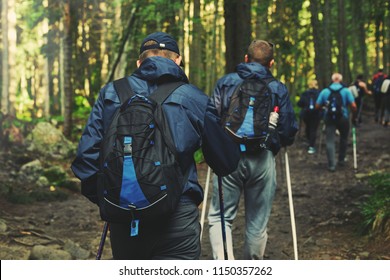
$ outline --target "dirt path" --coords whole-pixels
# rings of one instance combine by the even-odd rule
[[[358,234],[359,204],[370,194],[370,189],[365,182],[357,178],[357,174],[366,174],[373,171],[386,169],[390,173],[390,128],[386,129],[374,123],[372,115],[364,115],[364,122],[358,130],[358,173],[353,171],[352,147],[347,148],[349,159],[347,166],[332,173],[327,172],[325,149],[314,155],[307,155],[306,146],[302,138],[298,137],[294,145],[288,149],[298,245],[298,259],[390,259],[390,240],[374,240]],[[59,249],[68,239],[90,252],[89,259],[93,259],[99,242],[102,226],[97,209],[78,193],[74,193],[68,200],[63,202],[37,203],[30,205],[17,205],[9,203],[1,196],[0,201],[0,259],[27,259],[33,246],[37,244],[57,246]],[[277,156],[278,187],[269,225],[269,240],[266,252],[266,259],[278,260],[294,259],[294,254],[285,173],[284,150]],[[240,259],[243,245],[244,214],[242,207],[233,228],[236,259]],[[208,235],[207,219],[206,218],[202,244],[202,259],[212,259]],[[200,163],[199,168],[200,184],[205,185],[207,166]],[[111,258],[108,240],[102,259]],[[6,174],[0,171],[0,183]],[[3,230],[1,224],[6,226]]]

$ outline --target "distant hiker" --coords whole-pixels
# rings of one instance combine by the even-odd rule
[[[348,107],[351,107],[352,111],[356,111],[357,110],[353,95],[350,90],[342,85],[342,76],[339,72],[332,75],[332,84],[327,88],[323,89],[320,93],[316,103],[316,108],[319,109],[326,107],[325,117],[326,131],[326,146],[328,162],[328,171],[334,172],[336,168],[335,155],[335,142],[336,128],[339,132],[340,136],[340,140],[338,158],[339,167],[345,165],[347,145],[349,132],[349,112]]]
[[[73,172],[81,181],[83,194],[93,202],[99,205],[102,218],[109,221],[111,244],[114,259],[200,259],[200,225],[198,219],[198,205],[202,202],[203,192],[199,183],[193,155],[201,146],[207,162],[217,175],[226,175],[236,169],[239,158],[239,150],[219,125],[214,106],[210,104],[207,96],[195,86],[188,83],[187,77],[181,68],[182,60],[177,43],[170,35],[162,32],[149,34],[142,42],[137,63],[138,69],[131,75],[122,80],[123,89],[110,82],[103,87],[93,108],[79,144],[77,156],[72,165]],[[154,181],[154,176],[161,180],[166,180],[168,184],[153,185],[147,186],[150,192],[166,193],[156,202],[157,208],[168,197],[176,196],[171,187],[170,182],[178,182],[181,191],[177,193],[179,202],[171,204],[173,212],[156,220],[147,215],[139,220],[135,218],[145,210],[129,202],[148,195],[140,192],[139,185],[145,187],[145,183]],[[144,109],[154,104],[162,109],[151,114],[150,118],[156,121],[141,124],[143,130],[149,131],[151,135],[163,134],[163,138],[152,138],[137,139],[138,134],[128,135],[133,128],[128,124],[134,122]],[[163,152],[158,149],[168,143],[172,144],[169,150],[165,150],[161,156],[163,160],[171,155],[182,176],[178,177],[170,173],[171,167],[160,161],[153,161],[141,157],[141,153],[147,153],[148,149],[154,148],[157,154]],[[157,101],[162,92],[151,94],[170,83],[179,81],[183,83],[166,98],[160,107]],[[119,180],[121,184],[115,188],[121,189],[118,199],[121,207],[106,204],[114,204],[114,198],[109,196],[108,191],[115,191],[105,184],[107,180]],[[119,156],[99,163],[105,155],[100,153],[105,150],[119,151]],[[126,124],[126,116],[121,115],[135,102],[142,105],[142,100],[144,105],[131,109],[128,113],[133,114]],[[130,86],[133,92],[127,100],[121,100],[125,86]],[[107,148],[102,149],[106,143],[103,139],[110,139],[111,133],[118,135]],[[113,178],[107,177],[108,168],[118,172]],[[118,116],[122,122],[113,128],[110,123],[118,122]],[[129,222],[114,222],[110,220],[127,221]],[[144,197],[145,206],[149,203]],[[108,208],[113,212],[105,212]],[[144,131],[138,131],[142,136]],[[150,164],[156,168],[151,169]]]
[[[310,154],[314,154],[316,151],[315,145],[317,133],[318,126],[320,122],[320,111],[315,108],[315,104],[319,94],[318,86],[318,82],[315,80],[311,80],[309,83],[309,89],[302,93],[301,97],[297,104],[301,108],[301,115],[302,119],[305,124],[305,135],[309,143],[309,147],[307,152]]]
[[[365,95],[367,94],[371,95],[373,93],[369,90],[368,90],[367,86],[363,79],[364,79],[363,75],[359,73],[356,78],[353,84],[354,85],[356,89],[357,95],[355,98],[355,102],[357,107],[357,112],[354,117],[352,121],[355,126],[359,126],[360,123],[362,123],[362,116],[363,100]]]
[[[232,225],[237,213],[241,193],[244,193],[246,229],[243,259],[263,259],[267,240],[267,227],[276,188],[276,179],[275,156],[281,148],[292,144],[298,128],[293,109],[286,86],[275,79],[269,70],[274,63],[274,49],[273,44],[262,40],[254,40],[249,46],[247,53],[244,58],[245,63],[238,64],[234,73],[227,74],[218,80],[211,99],[222,119],[222,124],[236,142],[241,151],[241,158],[237,169],[232,173],[222,178],[228,259],[233,259]],[[216,175],[214,176],[212,200],[208,215],[210,240],[214,259],[223,259],[224,257],[218,187]],[[277,121],[277,107],[279,116]]]
[[[381,68],[373,75],[372,82],[372,89],[374,98],[375,106],[375,122],[381,122],[383,116],[383,112],[384,108],[382,104],[383,93],[382,95],[381,92],[381,87],[383,80],[387,78],[387,75],[384,73],[382,68]]]

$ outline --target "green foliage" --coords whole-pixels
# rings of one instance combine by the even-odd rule
[[[66,176],[66,174],[64,170],[61,167],[54,165],[44,170],[43,174],[50,182],[54,183],[62,181]]]
[[[200,163],[204,161],[204,157],[201,149],[200,149],[196,151],[194,155],[194,158],[196,163]]]
[[[84,96],[78,95],[76,96],[75,97],[75,105],[73,113],[74,118],[79,119],[86,120],[88,117],[91,111],[91,108],[89,104],[87,99]]]
[[[364,231],[371,229],[376,219],[380,219],[382,220],[390,218],[390,173],[375,173],[368,178],[368,182],[374,189],[373,194],[369,197],[367,201],[362,204],[361,209],[361,214],[363,215],[363,219],[362,226]]]

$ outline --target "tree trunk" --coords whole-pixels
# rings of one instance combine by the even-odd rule
[[[251,37],[251,1],[247,0],[243,1],[235,0],[229,1],[224,1],[225,33],[226,53],[226,72],[233,72],[237,64],[243,61],[247,48],[250,43]]]
[[[138,7],[136,3],[131,12],[131,14],[126,28],[123,32],[123,37],[122,35],[121,43],[119,48],[117,57],[111,69],[111,73],[110,74],[107,82],[109,82],[113,80],[116,69],[121,59],[121,56],[125,48],[126,43],[128,40],[130,36],[135,20],[135,15],[137,12]]]
[[[346,81],[351,82],[353,78],[352,79],[351,72],[349,66],[349,60],[347,50],[347,40],[346,42],[347,36],[346,23],[345,16],[346,18],[345,11],[345,1],[343,0],[338,0],[338,30],[337,34],[338,38],[338,61],[337,59],[338,64],[338,68],[344,76]]]
[[[63,63],[64,75],[63,82],[64,80],[64,125],[63,132],[65,136],[69,137],[71,136],[72,120],[73,91],[71,74],[72,50],[71,22],[71,10],[72,12],[71,5],[72,0],[65,0],[64,7],[64,50],[63,48],[64,55],[62,63]]]
[[[43,116],[48,119],[50,116],[50,66],[48,50],[48,32],[49,30],[48,19],[44,19],[43,24],[43,34],[47,34],[44,40],[44,44],[46,47],[46,52],[44,58],[44,70],[42,82],[43,84],[43,99],[44,101]]]
[[[14,103],[16,99],[17,83],[17,72],[15,71],[16,61],[16,25],[15,0],[2,0],[2,38],[3,42],[2,65],[2,85],[1,106],[1,110],[3,114],[8,115],[15,116],[15,110]]]
[[[323,51],[324,51],[321,38],[322,38],[322,29],[321,24],[318,18],[319,11],[318,2],[316,1],[311,1],[310,6],[311,16],[311,20],[313,31],[314,51],[315,55],[314,60],[314,64],[316,76],[320,88],[323,88],[328,82],[329,77],[326,77],[323,71]]]
[[[2,30],[2,45],[3,43],[2,52],[2,80],[1,84],[2,88],[1,101],[1,112],[5,115],[7,115],[9,111],[9,83],[10,77],[9,66],[8,57],[9,59],[8,46],[8,0],[2,0],[2,14],[1,18],[2,18],[1,24]]]
[[[217,76],[217,61],[219,62],[217,59],[217,52],[220,48],[217,44],[217,34],[221,33],[221,30],[217,30],[218,26],[217,24],[219,17],[218,9],[219,5],[218,0],[214,0],[214,14],[211,33],[212,34],[211,43],[211,48],[210,59],[205,60],[211,63],[209,64],[210,68],[210,73],[206,76],[209,78],[206,85],[206,93],[211,94],[214,88],[217,79],[216,74]],[[222,40],[218,40],[219,43]]]
[[[324,15],[323,22],[323,42],[322,42],[324,47],[322,55],[324,56],[324,62],[323,60],[322,70],[324,74],[323,78],[324,80],[323,81],[325,85],[329,84],[331,81],[331,77],[333,69],[332,64],[332,60],[331,58],[332,54],[331,49],[332,45],[331,44],[332,40],[331,33],[331,11],[330,4],[331,0],[325,0],[324,4],[323,15]]]
[[[267,40],[268,35],[269,31],[268,14],[268,8],[270,4],[270,0],[264,1],[266,0],[258,0],[256,4],[256,15],[255,30],[256,38],[259,39]]]
[[[191,35],[192,35],[191,41],[190,56],[190,60],[191,62],[189,66],[189,77],[192,83],[198,86],[204,85],[202,76],[204,72],[202,65],[203,58],[202,53],[203,48],[202,47],[202,36],[203,32],[200,15],[200,0],[193,0],[193,17],[192,24],[193,26]]]

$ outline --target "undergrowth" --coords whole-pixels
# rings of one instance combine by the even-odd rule
[[[378,221],[383,222],[390,218],[390,173],[387,172],[383,173],[378,172],[368,177],[368,184],[373,188],[373,192],[371,196],[364,202],[360,208],[363,217],[362,226],[365,232],[372,230],[374,226]]]

